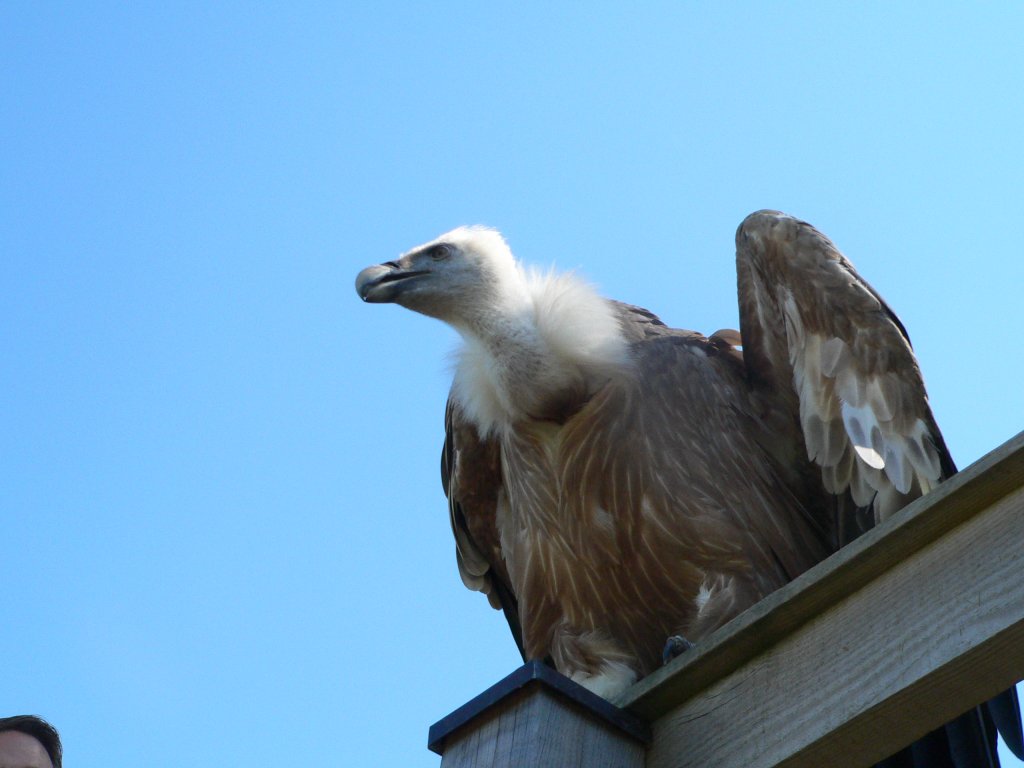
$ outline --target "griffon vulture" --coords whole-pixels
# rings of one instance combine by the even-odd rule
[[[357,293],[367,302],[391,302],[447,322],[464,338],[446,410],[442,471],[461,578],[505,613],[524,658],[549,658],[560,672],[608,698],[659,666],[670,635],[696,642],[956,471],[934,419],[905,329],[889,307],[826,237],[806,223],[777,212],[760,211],[744,219],[736,234],[740,329],[709,335],[668,328],[647,310],[603,298],[572,274],[528,272],[516,261],[498,231],[461,227],[388,262],[362,270],[356,280]],[[1019,751],[1020,714],[1011,690],[995,705],[965,715],[994,762],[993,716]]]

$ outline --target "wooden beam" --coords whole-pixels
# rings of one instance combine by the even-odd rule
[[[704,643],[632,687],[616,702],[653,722],[654,739],[648,753],[647,768],[695,766],[863,766],[879,760],[1024,677],[1024,438],[1021,434],[722,628]]]

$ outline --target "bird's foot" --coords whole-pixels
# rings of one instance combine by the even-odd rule
[[[663,649],[663,664],[667,664],[688,650],[694,647],[694,643],[679,635],[675,635],[668,638]]]

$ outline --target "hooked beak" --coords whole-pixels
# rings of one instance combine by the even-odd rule
[[[383,303],[394,302],[398,296],[410,282],[421,276],[429,274],[429,270],[413,270],[404,268],[397,262],[391,261],[363,269],[357,276],[355,285],[357,293],[363,301],[371,303]]]

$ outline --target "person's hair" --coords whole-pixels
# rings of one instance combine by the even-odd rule
[[[0,719],[0,732],[9,731],[17,731],[35,738],[45,749],[54,768],[62,768],[62,746],[58,731],[47,721],[35,715],[18,715]]]

